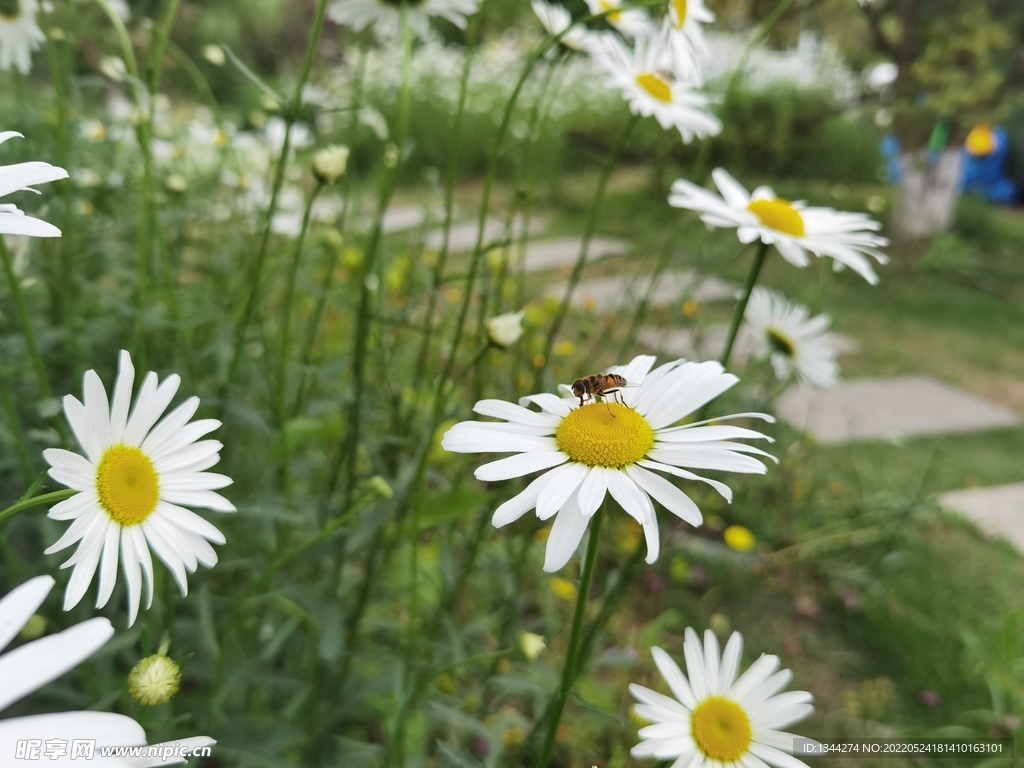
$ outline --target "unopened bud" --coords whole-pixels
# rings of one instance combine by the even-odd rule
[[[177,663],[165,655],[165,649],[161,648],[164,653],[159,653],[142,660],[133,668],[128,677],[128,686],[131,697],[137,702],[145,706],[160,706],[168,703],[179,691],[181,680],[181,670]]]
[[[502,349],[507,349],[518,341],[524,331],[522,322],[525,315],[524,311],[506,313],[490,318],[485,324],[488,337],[492,344]]]
[[[523,655],[529,660],[535,660],[546,648],[546,643],[543,637],[529,632],[521,632],[518,640],[519,648]]]
[[[334,184],[346,174],[350,150],[345,146],[332,145],[321,150],[315,155],[312,166],[314,175],[322,184]]]
[[[226,62],[226,56],[224,51],[220,46],[211,44],[203,47],[202,54],[207,61],[215,66],[224,66]]]

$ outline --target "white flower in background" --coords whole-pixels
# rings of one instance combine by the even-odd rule
[[[268,120],[264,129],[264,137],[267,144],[274,152],[280,152],[283,147],[287,127],[283,118],[276,116]],[[290,135],[290,146],[292,150],[305,148],[313,144],[313,138],[309,127],[302,123],[293,123]]]
[[[604,18],[621,33],[631,38],[642,38],[651,34],[656,28],[646,11],[637,8],[622,10],[615,10],[622,7],[624,0],[585,0],[592,15],[605,13]]]
[[[507,349],[517,342],[522,335],[524,331],[522,322],[525,316],[525,311],[518,311],[503,314],[488,319],[485,324],[486,332],[491,343],[499,348]]]
[[[0,199],[15,192],[30,190],[32,186],[68,178],[68,173],[65,169],[53,166],[44,162],[36,161],[0,166]],[[24,235],[38,237],[58,237],[62,234],[58,228],[44,221],[24,215],[14,204],[0,202],[0,235]],[[14,137],[23,138],[22,134],[12,131],[0,132],[0,144]]]
[[[106,140],[108,136],[106,127],[101,121],[92,119],[83,121],[79,125],[79,133],[81,137],[91,141],[100,142]]]
[[[0,5],[0,70],[9,71],[16,68],[22,75],[28,75],[31,70],[31,57],[33,52],[39,49],[45,38],[36,20],[36,16],[40,9],[38,0],[1,0]]]
[[[80,492],[50,509],[51,519],[74,521],[61,538],[45,551],[50,555],[81,541],[74,555],[61,568],[74,567],[65,595],[64,608],[69,611],[82,599],[99,567],[99,592],[96,607],[101,609],[109,599],[116,583],[120,550],[128,591],[129,625],[133,624],[138,614],[144,573],[148,587],[147,608],[153,601],[153,570],[150,547],[170,569],[183,595],[188,593],[186,571],[195,572],[199,563],[209,568],[217,563],[217,554],[207,541],[223,544],[225,539],[217,528],[180,504],[232,513],[236,507],[215,491],[233,482],[224,475],[204,472],[219,461],[220,441],[198,439],[221,426],[219,420],[205,419],[189,423],[199,406],[199,398],[191,397],[160,421],[177,390],[181,379],[173,374],[159,383],[157,373],[147,373],[129,416],[135,372],[129,354],[122,351],[111,403],[96,371],[88,370],[84,378],[84,404],[70,394],[64,398],[64,412],[86,456],[60,449],[44,450],[52,478]]]
[[[563,5],[549,3],[544,0],[533,0],[532,9],[546,31],[551,35],[558,35],[569,29],[560,39],[560,44],[577,51],[582,51],[586,50],[590,33],[581,25],[573,26],[573,20],[571,14]]]
[[[32,641],[0,656],[0,711],[65,674],[99,650],[114,635],[114,629],[106,618],[93,618],[61,632]],[[147,745],[144,729],[129,717],[105,712],[80,711],[27,716],[0,720],[0,749],[5,767],[39,765],[39,758],[16,759],[18,742],[28,739],[95,740],[96,754],[102,747]],[[6,647],[29,621],[43,602],[56,582],[48,575],[32,579],[13,590],[0,601],[0,649]],[[129,757],[119,758],[103,758],[102,768],[137,768],[185,763],[184,758]],[[59,768],[72,768],[81,762],[69,754],[62,757],[45,760],[45,764]],[[215,741],[207,737],[196,737],[175,742],[189,748],[215,745]]]
[[[327,17],[335,23],[346,26],[358,32],[372,26],[378,31],[384,31],[387,37],[395,37],[399,28],[403,7],[409,27],[417,37],[425,38],[430,35],[430,18],[444,18],[460,29],[465,29],[468,17],[476,13],[482,0],[386,0],[335,0],[327,9]]]
[[[795,266],[804,267],[810,263],[808,252],[833,259],[836,271],[848,266],[874,285],[879,280],[866,254],[881,264],[888,264],[888,257],[877,249],[889,244],[888,240],[876,234],[882,225],[863,214],[836,211],[830,208],[806,206],[804,202],[793,202],[777,197],[772,189],[765,186],[759,187],[751,194],[723,169],[715,169],[713,178],[723,197],[685,180],[676,180],[668,202],[673,206],[700,212],[702,220],[710,227],[736,227],[739,240],[744,244],[760,240],[767,245],[774,245],[783,257]]]
[[[831,321],[829,316],[824,314],[810,318],[807,308],[789,301],[781,294],[759,285],[752,292],[745,314],[759,357],[769,359],[779,380],[787,380],[795,374],[800,380],[817,387],[826,388],[835,385],[838,375],[837,352],[827,333]]]
[[[765,464],[746,454],[771,455],[732,439],[772,439],[750,429],[701,422],[672,426],[739,382],[716,362],[694,363],[676,360],[649,371],[656,358],[642,355],[628,364],[608,370],[625,378],[630,385],[602,401],[580,405],[577,398],[538,393],[520,399],[520,405],[498,400],[482,400],[475,404],[474,411],[506,422],[460,422],[445,434],[441,444],[446,450],[463,453],[517,453],[479,467],[474,474],[481,481],[496,482],[543,471],[525,490],[496,509],[492,521],[495,527],[506,526],[534,508],[541,521],[556,517],[548,540],[544,569],[553,572],[563,567],[577,548],[589,522],[608,494],[645,529],[648,564],[657,560],[660,545],[653,499],[693,526],[702,524],[702,513],[686,494],[655,471],[710,484],[729,502],[732,492],[723,483],[696,475],[688,469],[764,474]],[[765,414],[738,414],[714,419],[753,417],[775,421]],[[526,408],[531,402],[541,408],[540,413]]]
[[[740,633],[733,633],[720,658],[718,641],[713,631],[706,631],[703,647],[694,629],[686,628],[684,650],[688,678],[666,652],[657,647],[652,648],[652,655],[674,698],[635,684],[629,686],[631,694],[640,703],[635,706],[636,715],[654,723],[639,730],[641,741],[630,752],[635,757],[674,761],[674,766],[687,766],[763,768],[766,764],[778,768],[805,768],[805,764],[792,756],[795,736],[778,730],[803,720],[813,712],[812,694],[801,691],[779,693],[793,678],[789,669],[776,672],[781,662],[776,655],[763,655],[737,679],[743,641]]]
[[[670,0],[668,12],[665,22],[669,42],[673,53],[674,73],[679,79],[688,80],[698,86],[703,84],[703,66],[708,57],[708,52],[704,37],[703,24],[714,22],[715,16],[704,4],[704,0]]]
[[[711,101],[707,94],[692,89],[689,84],[675,77],[671,68],[672,53],[665,35],[637,39],[634,50],[630,51],[619,38],[612,34],[604,34],[591,50],[596,62],[611,75],[608,83],[621,90],[632,112],[644,116],[653,116],[664,129],[677,128],[685,142],[719,133],[723,124],[708,111]]]

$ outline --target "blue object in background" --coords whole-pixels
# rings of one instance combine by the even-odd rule
[[[963,152],[964,158],[964,168],[961,186],[963,192],[973,192],[980,195],[990,202],[1001,204],[1012,204],[1017,200],[1018,194],[1017,186],[1006,174],[1006,163],[1009,150],[1009,142],[1007,134],[1001,127],[992,130],[995,147],[990,154],[978,156],[973,154],[965,148]]]
[[[881,149],[882,153],[886,160],[888,178],[890,183],[894,185],[898,185],[902,182],[903,170],[901,156],[902,149],[900,140],[894,135],[887,135],[883,141]]]

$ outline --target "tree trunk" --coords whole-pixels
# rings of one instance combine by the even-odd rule
[[[960,149],[947,149],[939,154],[935,165],[929,165],[927,152],[905,153],[902,157],[903,170],[900,199],[894,213],[894,225],[901,235],[912,238],[926,238],[948,230],[953,222],[962,169],[962,155]]]

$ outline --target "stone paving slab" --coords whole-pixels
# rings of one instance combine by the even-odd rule
[[[525,272],[530,273],[559,269],[569,272],[575,264],[579,255],[582,240],[578,237],[563,237],[541,240],[533,240],[528,243],[525,256]],[[587,263],[591,263],[607,257],[627,253],[630,247],[629,241],[620,238],[596,236],[591,239],[587,256]]]
[[[625,308],[637,306],[647,294],[653,279],[651,275],[613,275],[581,280],[573,294],[572,304],[577,307],[592,309],[599,312],[612,312]],[[689,298],[704,303],[734,299],[738,289],[736,285],[713,276],[702,276],[694,270],[680,271],[666,271],[661,274],[649,297],[652,306],[662,306],[675,303],[680,304]],[[564,296],[567,282],[547,288],[546,295],[560,299]]]
[[[701,329],[648,327],[640,330],[638,338],[645,346],[674,357],[681,357],[697,361],[716,360],[720,358],[725,346],[729,328],[727,325],[717,325]],[[733,349],[732,360],[739,363],[745,363],[754,355],[756,348],[750,335],[745,328],[740,331]],[[826,334],[840,355],[856,352],[858,348],[857,340],[834,331]]]
[[[907,376],[885,379],[868,379],[841,383],[830,390],[817,390],[803,386],[790,389],[779,398],[777,406],[779,416],[799,429],[811,434],[822,443],[837,444],[860,439],[895,439],[911,436],[964,432],[1015,426],[1021,423],[1021,417],[1008,410],[934,379],[922,376]]]
[[[1004,538],[1014,545],[1018,551],[1024,553],[1024,483],[983,488],[972,488],[944,493],[939,500],[942,506],[958,513],[970,520],[986,535]]]
[[[479,223],[475,220],[452,224],[449,234],[449,253],[462,253],[471,252],[475,248]],[[503,238],[505,231],[505,218],[488,217],[485,222],[483,244],[487,245]],[[442,227],[428,233],[424,246],[431,250],[441,250],[444,234]],[[535,235],[543,231],[547,221],[541,216],[532,216],[530,222],[530,232]],[[513,221],[513,238],[522,237],[524,223],[522,217],[518,216]]]

